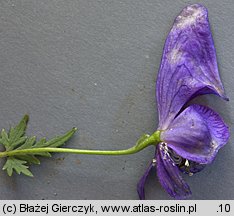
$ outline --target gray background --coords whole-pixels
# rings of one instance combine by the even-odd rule
[[[165,39],[174,19],[183,7],[195,1],[169,0],[130,0],[126,1],[102,0],[39,0],[0,0],[0,108],[0,128],[6,128],[15,123],[27,112],[31,117],[27,134],[50,137],[62,133],[76,125],[80,129],[72,140],[67,143],[67,147],[91,149],[124,149],[132,146],[142,133],[152,133],[157,127],[157,110],[155,100],[155,81]],[[114,157],[55,154],[52,159],[42,159],[41,166],[32,166],[33,178],[15,175],[10,178],[1,170],[0,175],[0,199],[138,199],[136,185],[153,155],[153,148],[149,148],[135,155]],[[228,103],[214,96],[203,96],[195,101],[211,106],[220,113],[233,131],[234,107],[233,77],[234,63],[234,17],[234,0],[199,1],[207,6],[217,53],[221,77],[230,102]],[[234,199],[234,148],[232,135],[229,142],[219,153],[214,163],[206,167],[204,171],[192,177],[185,177],[193,192],[192,199]],[[147,182],[146,193],[147,199],[171,199],[161,187],[154,172]],[[4,160],[1,159],[1,167]]]

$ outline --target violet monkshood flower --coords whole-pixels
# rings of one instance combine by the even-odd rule
[[[181,171],[190,175],[202,170],[206,164],[212,163],[219,149],[227,143],[229,136],[229,131],[227,126],[218,114],[206,106],[198,105],[194,105],[184,108],[184,105],[193,98],[199,95],[206,94],[215,94],[227,100],[219,75],[215,50],[208,19],[208,13],[206,8],[198,3],[184,8],[175,20],[174,24],[166,40],[157,80],[156,93],[158,105],[160,138],[161,142],[156,147],[156,153],[145,173],[140,180],[138,184],[138,192],[140,199],[145,199],[144,188],[145,182],[150,171],[154,169],[157,173],[159,181],[168,194],[177,199],[184,199],[191,195],[190,188],[181,176]]]

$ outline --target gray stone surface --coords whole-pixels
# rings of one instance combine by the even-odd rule
[[[76,125],[80,129],[72,140],[67,143],[67,147],[95,149],[124,149],[133,145],[142,133],[152,133],[157,127],[157,112],[155,100],[155,81],[165,39],[174,19],[183,7],[195,1],[169,0],[128,0],[124,1],[96,0],[0,0],[0,108],[0,128],[6,127],[17,122],[27,112],[30,116],[28,134],[51,137]],[[114,157],[55,154],[52,159],[42,159],[41,165],[32,167],[35,178],[20,176],[8,177],[5,172],[0,171],[0,199],[137,199],[136,184],[153,155],[153,148],[149,148],[135,155]],[[208,8],[218,59],[221,77],[230,100],[229,104],[214,96],[203,96],[195,101],[211,106],[220,113],[233,131],[234,111],[233,73],[234,67],[234,0],[208,0],[201,2]],[[233,133],[229,142],[221,151],[213,164],[206,167],[204,171],[192,177],[185,177],[193,192],[192,199],[234,199],[234,174],[233,170],[234,156]],[[147,199],[171,199],[161,187],[154,173],[152,173],[146,187]]]

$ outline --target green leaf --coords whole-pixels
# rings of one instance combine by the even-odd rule
[[[29,171],[28,166],[24,165],[28,162],[23,160],[22,160],[14,158],[15,157],[8,157],[6,162],[3,167],[3,170],[6,170],[9,176],[12,176],[14,170],[17,174],[21,174],[22,173],[27,176],[32,177],[33,177],[33,174]]]
[[[34,164],[39,165],[40,164],[40,160],[36,157],[33,155],[18,155],[14,157],[20,160],[27,161],[28,164]]]
[[[31,137],[25,140],[25,142],[17,148],[17,150],[24,149],[32,148],[32,147],[36,140],[36,137],[34,136],[32,137]]]
[[[25,134],[26,129],[29,118],[28,114],[27,116],[26,114],[15,128],[11,128],[9,134],[9,139],[11,143],[14,143],[15,142],[21,137]]]
[[[23,143],[23,145],[28,142],[29,138],[28,140],[26,136],[22,136],[24,137],[21,137],[17,140],[14,142],[9,141],[10,143],[9,148],[7,150],[9,151],[14,149],[18,146],[22,145]]]
[[[73,128],[73,129],[69,131],[65,134],[61,136],[58,136],[54,138],[49,141],[48,141],[41,146],[46,147],[59,147],[65,143],[65,142],[71,138],[77,129],[75,128]]]
[[[6,170],[9,176],[10,176],[15,172],[19,174],[22,173],[28,176],[32,176],[32,173],[28,170],[29,165],[34,164],[40,164],[40,160],[37,158],[38,156],[47,157],[51,157],[51,154],[48,152],[40,152],[40,151],[32,153],[28,153],[27,150],[35,149],[48,148],[48,147],[52,148],[56,148],[61,146],[73,136],[77,129],[73,128],[69,131],[63,135],[55,137],[47,142],[45,137],[37,141],[35,136],[31,137],[26,137],[25,132],[27,127],[27,123],[29,119],[29,115],[25,115],[21,121],[15,127],[11,127],[8,134],[4,128],[1,132],[0,143],[4,145],[5,149],[5,152],[18,151],[24,150],[24,153],[16,154],[12,156],[7,157],[5,165],[3,166],[3,170]]]
[[[38,141],[39,142],[34,142],[36,141],[36,137],[34,136],[35,137],[28,138],[26,142],[22,145],[17,148],[17,150],[27,149],[38,148],[48,147],[46,143],[46,138],[43,138]],[[51,157],[51,154],[48,152],[37,152],[39,153],[34,153],[34,155],[36,155],[46,157]]]
[[[44,145],[46,142],[46,138],[43,138],[41,139],[32,146],[35,148],[39,148],[44,147]]]
[[[20,144],[25,142],[26,138],[24,135],[26,130],[27,124],[29,117],[28,115],[25,115],[20,122],[16,127],[11,127],[11,128],[8,135],[4,128],[3,130],[2,128],[1,135],[1,140],[0,140],[2,144],[3,144],[7,151],[9,151],[13,149]]]
[[[39,153],[34,153],[34,155],[36,155],[44,157],[51,157],[51,154],[48,152],[37,152]]]
[[[6,147],[4,148],[8,148],[9,144],[10,146],[8,135],[5,130],[6,129],[2,129],[1,134],[1,143]]]

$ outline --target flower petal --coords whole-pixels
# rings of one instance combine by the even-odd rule
[[[168,193],[168,194],[177,199],[184,199],[190,196],[191,192],[189,187],[185,181],[181,178],[180,172],[177,166],[176,166],[168,153],[167,147],[165,143],[161,143],[158,145],[157,160],[157,174],[160,182],[163,187]]]
[[[143,200],[145,199],[145,192],[144,187],[148,176],[152,168],[155,168],[155,163],[153,162],[152,161],[146,170],[144,174],[139,181],[137,185],[137,191],[140,199]]]
[[[165,130],[184,105],[187,102],[196,96],[211,93],[218,95],[227,100],[219,75],[216,57],[216,53],[209,24],[207,9],[201,5],[196,4],[185,7],[176,19],[172,28],[166,40],[157,80],[157,95],[159,118],[159,129]]]
[[[176,153],[184,158],[195,162],[204,164],[211,163],[215,157],[219,149],[226,144],[230,136],[229,132],[228,127],[223,121],[219,115],[208,107],[199,105],[191,105],[176,117],[166,130],[161,133],[161,140],[167,142],[169,147],[175,151]]]

